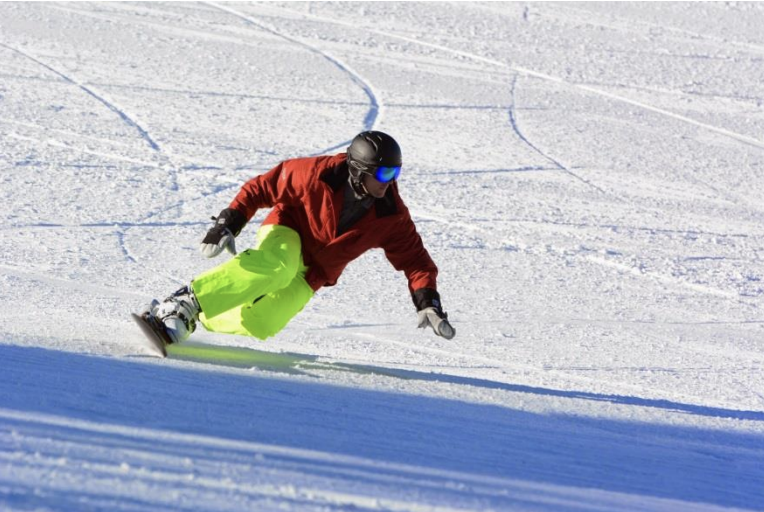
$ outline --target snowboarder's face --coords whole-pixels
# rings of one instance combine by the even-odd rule
[[[364,181],[364,185],[369,194],[376,198],[380,198],[384,197],[390,182],[384,183],[380,182],[375,178],[372,175],[364,173],[363,177]]]

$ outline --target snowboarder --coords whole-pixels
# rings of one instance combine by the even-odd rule
[[[394,268],[405,273],[418,317],[419,328],[431,327],[437,335],[451,340],[455,332],[442,308],[436,286],[437,268],[424,246],[407,209],[398,192],[397,179],[401,170],[402,157],[399,145],[390,135],[377,131],[366,131],[354,138],[346,153],[285,160],[269,171],[246,182],[228,207],[220,212],[200,245],[202,254],[211,259],[226,249],[236,256],[204,273],[160,303],[154,299],[141,315],[167,344],[185,342],[200,321],[208,331],[252,336],[263,340],[278,333],[298,313],[321,287],[334,285],[347,264],[371,248],[382,248]],[[257,232],[255,247],[236,254],[235,239],[260,208],[273,208]]]

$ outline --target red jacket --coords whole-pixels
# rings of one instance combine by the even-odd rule
[[[245,183],[229,207],[242,212],[249,221],[259,208],[274,208],[262,224],[284,225],[296,230],[301,237],[304,262],[309,268],[305,279],[314,291],[324,286],[334,285],[348,263],[372,248],[382,248],[394,268],[405,273],[411,293],[422,288],[436,289],[437,268],[424,246],[407,209],[398,193],[397,183],[393,182],[388,188],[385,197],[376,200],[368,212],[346,232],[337,237],[337,228],[344,201],[344,188],[349,179],[345,152],[332,156],[309,157],[284,161],[266,173],[256,177]]]

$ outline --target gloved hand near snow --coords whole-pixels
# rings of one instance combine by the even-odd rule
[[[425,328],[430,326],[436,334],[450,340],[455,336],[455,330],[447,320],[447,315],[442,309],[440,301],[440,296],[436,290],[428,288],[424,288],[414,292],[413,299],[418,311],[418,328]]]
[[[232,254],[236,255],[235,238],[240,232],[246,224],[247,220],[243,214],[235,209],[228,208],[221,211],[217,218],[212,217],[216,222],[214,226],[210,228],[202,242],[200,248],[201,252],[205,257],[210,258],[216,257],[225,249]]]

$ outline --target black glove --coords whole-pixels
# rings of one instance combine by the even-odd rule
[[[439,293],[435,290],[430,288],[422,288],[414,292],[412,296],[413,300],[418,312],[418,328],[432,327],[435,333],[440,336],[450,340],[455,336],[455,330],[447,320],[447,314],[442,310]]]
[[[228,208],[221,211],[217,218],[211,217],[216,223],[207,233],[201,244],[200,249],[203,255],[208,258],[214,257],[220,254],[224,248],[232,254],[236,255],[235,242],[235,238],[247,223],[245,215],[234,209]]]

